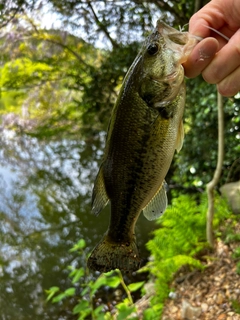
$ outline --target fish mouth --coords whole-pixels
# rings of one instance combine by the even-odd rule
[[[172,82],[177,78],[179,74],[179,70],[175,71],[166,76],[165,81]]]
[[[162,35],[165,40],[166,46],[171,50],[175,57],[175,61],[177,61],[177,63],[182,64],[187,61],[188,58],[192,50],[198,42],[202,40],[200,37],[193,35],[188,32],[184,32],[178,31],[175,29],[169,26],[162,21],[158,20],[156,28],[160,35]],[[170,77],[171,79],[171,74]]]
[[[150,78],[154,81],[164,83],[169,83],[170,85],[174,82],[179,78],[179,82],[178,80],[177,83],[182,82],[184,77],[184,74],[182,65],[180,65],[177,71],[174,71],[163,78]]]

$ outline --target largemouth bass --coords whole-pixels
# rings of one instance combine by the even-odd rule
[[[146,40],[143,46],[126,75],[112,114],[106,141],[106,146],[103,161],[98,173],[93,190],[92,205],[92,212],[97,216],[110,199],[111,205],[111,216],[108,230],[101,241],[92,252],[88,260],[88,267],[93,270],[105,272],[116,268],[131,272],[139,268],[141,260],[139,256],[134,230],[141,210],[147,219],[152,220],[162,215],[167,206],[166,184],[164,179],[169,169],[175,150],[179,151],[182,146],[184,134],[182,118],[184,109],[185,97],[184,71],[181,64],[186,61],[189,54],[197,42],[196,38],[185,32],[178,31],[159,20],[155,29]]]

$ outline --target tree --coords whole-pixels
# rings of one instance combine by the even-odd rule
[[[1,132],[1,148],[0,163],[6,170],[15,171],[17,176],[9,195],[5,185],[2,185],[1,212],[0,241],[11,254],[7,256],[0,251],[1,265],[5,278],[0,291],[4,301],[11,301],[20,309],[25,304],[30,317],[36,301],[41,307],[41,313],[52,319],[59,318],[55,308],[45,306],[42,302],[44,298],[43,290],[58,282],[60,287],[67,287],[64,266],[73,263],[84,263],[76,260],[68,251],[73,243],[81,237],[86,238],[88,245],[96,241],[101,232],[96,230],[94,220],[89,214],[92,182],[101,159],[109,117],[125,73],[134,59],[143,40],[151,30],[156,19],[161,15],[166,22],[176,27],[186,24],[194,11],[207,1],[167,1],[151,0],[147,1],[90,1],[86,0],[48,1],[14,0],[1,3],[0,40],[1,49],[0,58],[0,112],[2,117]],[[215,87],[206,84],[200,77],[196,79],[187,81],[187,94],[185,116],[185,140],[183,148],[176,156],[167,177],[172,195],[203,192],[205,184],[210,180],[215,167],[217,156],[217,113]],[[224,112],[226,151],[220,185],[227,179],[227,170],[239,155],[239,118],[240,99],[236,97],[224,100]],[[58,21],[47,28],[38,23],[42,14],[50,10]],[[11,271],[11,260],[16,261],[18,257],[21,262]],[[60,311],[62,317],[67,317],[68,307],[64,306]],[[19,319],[27,319],[23,311],[19,313]],[[99,224],[99,228],[105,229],[103,218]],[[34,292],[38,295],[35,302],[31,297]],[[7,311],[12,310],[10,305],[4,312],[7,319]],[[28,282],[27,274],[31,276],[32,282]],[[88,238],[89,233],[94,235],[92,239]],[[23,285],[26,290],[21,296]],[[53,274],[56,277],[52,283]]]

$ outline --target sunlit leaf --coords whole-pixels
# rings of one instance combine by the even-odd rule
[[[123,320],[127,319],[128,316],[136,310],[136,308],[133,304],[133,306],[129,306],[129,305],[125,303],[121,303],[116,306],[118,310],[117,320]],[[137,318],[133,317],[132,320],[134,320]]]
[[[106,285],[112,288],[114,288],[118,287],[121,282],[120,278],[117,276],[113,276],[111,277],[107,277],[106,280]]]
[[[90,309],[89,309],[89,305],[88,301],[84,300],[82,300],[74,307],[73,311],[73,314],[77,314],[83,311],[87,312],[85,311],[87,310],[92,310]]]
[[[55,286],[53,287],[52,287],[48,290],[46,290],[46,293],[49,295],[47,297],[47,301],[49,301],[55,294],[57,292],[60,290],[59,287]]]
[[[142,282],[132,283],[128,285],[128,289],[132,292],[136,291],[137,290],[143,286],[145,282],[143,280]]]
[[[58,295],[52,299],[52,302],[55,303],[59,302],[65,298],[66,298],[66,294],[64,293],[62,293]]]
[[[84,249],[86,245],[86,243],[84,239],[80,239],[77,244],[74,245],[73,248],[70,249],[70,252],[74,252],[75,251]]]
[[[64,294],[67,296],[73,296],[75,294],[76,290],[76,288],[72,287],[73,288],[69,288],[64,291]]]
[[[72,280],[72,282],[73,284],[79,281],[79,279],[81,279],[84,275],[85,273],[84,268],[79,268],[81,269],[77,270]]]
[[[98,277],[96,281],[91,285],[91,289],[93,294],[101,287],[106,285],[107,284],[107,280],[105,276],[104,275],[100,275],[102,276]]]
[[[103,310],[104,306],[102,305],[99,306],[93,310],[93,314],[97,317],[98,320],[104,319],[104,315]]]
[[[90,287],[90,283],[88,286],[81,291],[81,296],[84,297],[85,295],[89,293]]]

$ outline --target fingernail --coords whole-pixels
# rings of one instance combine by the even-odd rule
[[[217,51],[218,47],[217,43],[209,43],[209,41],[205,41],[203,44],[203,46],[199,48],[199,61],[203,61],[207,59],[213,58]]]

